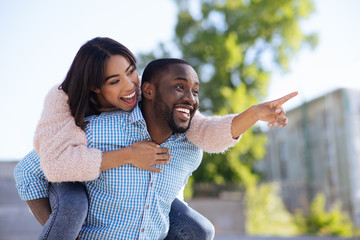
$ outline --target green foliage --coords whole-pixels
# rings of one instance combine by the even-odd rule
[[[293,217],[286,209],[282,200],[277,191],[278,187],[274,184],[262,184],[258,187],[254,186],[248,188],[245,200],[246,204],[246,230],[247,234],[252,235],[275,236],[292,236],[297,235],[299,231],[294,221]]]
[[[184,196],[183,196],[185,200],[191,199],[192,198],[194,193],[193,192],[192,183],[193,185],[193,178],[192,176],[190,177],[189,178],[184,190]]]
[[[305,43],[315,47],[316,41],[316,34],[304,34],[300,27],[300,21],[307,18],[314,10],[313,0],[279,0],[275,1],[257,0],[177,0],[178,12],[174,43],[182,55],[181,57],[191,63],[198,73],[201,82],[200,93],[200,110],[205,113],[220,115],[232,113],[239,113],[263,100],[266,96],[271,75],[271,71],[278,69],[287,71],[290,61]],[[194,172],[193,178],[196,183],[203,182],[213,182],[217,184],[235,183],[245,185],[244,181],[253,181],[256,177],[253,172],[253,164],[264,157],[266,140],[264,135],[258,127],[254,127],[242,136],[241,143],[224,154],[205,154],[200,168]],[[144,62],[160,57],[173,57],[172,51],[165,44],[161,44],[159,48],[154,52],[140,56],[140,61]]]
[[[340,203],[334,205],[329,211],[326,211],[326,199],[324,194],[317,194],[311,204],[310,213],[305,218],[303,214],[299,209],[295,215],[295,221],[298,226],[304,234],[308,234],[324,236],[352,237],[356,234],[352,231],[354,231],[354,227],[348,215],[342,211]]]

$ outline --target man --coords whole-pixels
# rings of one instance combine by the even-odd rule
[[[162,239],[166,237],[169,226],[168,217],[171,205],[179,191],[186,183],[189,176],[199,166],[202,156],[202,151],[187,140],[185,132],[189,127],[191,119],[198,107],[198,99],[199,81],[195,72],[190,65],[181,60],[167,59],[162,59],[150,63],[144,72],[142,79],[142,89],[143,99],[135,109],[130,112],[125,111],[104,113],[99,116],[91,116],[85,130],[88,136],[92,136],[89,140],[90,147],[98,148],[103,151],[112,150],[119,146],[126,147],[137,141],[149,140],[169,149],[172,157],[168,165],[161,165],[162,173],[150,172],[127,165],[102,172],[99,178],[86,184],[89,197],[89,213],[79,237],[83,239]],[[109,128],[114,130],[109,134]],[[106,129],[100,127],[106,125]]]
[[[127,165],[102,172],[99,178],[85,183],[89,196],[89,210],[88,217],[80,233],[81,239],[165,239],[169,226],[168,217],[171,205],[177,194],[186,183],[189,176],[199,166],[202,155],[202,151],[186,139],[186,131],[189,127],[192,118],[198,107],[199,80],[193,68],[184,61],[176,59],[160,59],[152,62],[147,66],[143,74],[142,85],[143,98],[139,105],[133,110],[128,112],[122,111],[105,113],[87,118],[89,122],[85,129],[90,147],[98,148],[103,151],[107,151],[129,146],[136,141],[151,140],[163,147],[169,148],[173,157],[168,165],[161,165],[162,173],[151,172],[135,168],[131,165]],[[274,101],[254,106],[234,118],[231,131],[233,138],[237,138],[245,131],[259,120],[268,121],[272,124],[279,123],[286,125],[287,119],[280,106],[296,94],[294,93]]]

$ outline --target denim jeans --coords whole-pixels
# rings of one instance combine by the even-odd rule
[[[78,182],[65,182],[61,183],[49,183],[49,199],[52,212],[48,220],[44,226],[38,240],[74,240],[76,239],[87,216],[88,212],[88,199],[86,191],[82,183]]]
[[[67,240],[76,239],[87,216],[88,212],[88,199],[86,191],[82,183],[76,182],[64,182],[62,183],[52,183],[49,187],[49,198],[52,211],[49,219],[44,226],[40,236],[38,240]],[[214,227],[209,220],[176,198],[172,204],[169,216],[170,220],[170,228],[166,240],[210,240],[214,238],[215,232]]]
[[[215,231],[214,227],[210,221],[199,213],[176,198],[172,203],[171,210],[169,214],[170,222],[170,227],[166,240],[210,240],[214,239]]]

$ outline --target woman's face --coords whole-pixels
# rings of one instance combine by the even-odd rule
[[[103,108],[110,108],[115,107],[123,110],[128,111],[133,109],[137,102],[137,93],[139,86],[139,78],[134,66],[130,64],[127,58],[121,55],[114,55],[109,58],[105,67],[105,81],[101,88],[95,90],[98,96],[98,100],[100,104]]]

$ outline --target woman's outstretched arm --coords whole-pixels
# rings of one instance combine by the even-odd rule
[[[277,126],[281,127],[286,126],[288,120],[282,105],[289,100],[297,95],[297,92],[293,92],[281,98],[271,101],[252,106],[240,114],[232,114],[221,117],[222,116],[216,116],[206,117],[199,112],[196,113],[192,120],[192,122],[187,134],[187,139],[206,152],[212,153],[223,152],[237,143],[243,133],[253,126],[258,120],[268,122],[268,126]]]
[[[186,136],[188,140],[204,150],[205,152],[214,153],[224,152],[226,150],[230,147],[234,146],[240,139],[240,134],[238,137],[234,138],[231,131],[233,119],[238,115],[234,114],[223,116],[211,116],[207,117],[203,115],[197,110],[192,120],[191,124]]]

